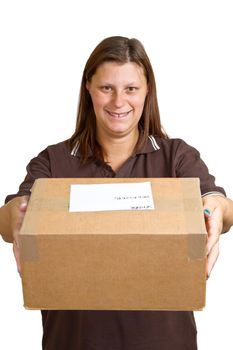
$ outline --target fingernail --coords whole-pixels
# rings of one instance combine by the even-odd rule
[[[211,216],[211,213],[209,209],[204,209],[204,214],[209,217]]]
[[[24,202],[20,204],[20,208],[23,209],[27,207],[27,203],[25,202]]]
[[[208,244],[206,247],[206,255],[208,256],[211,250],[211,248]]]

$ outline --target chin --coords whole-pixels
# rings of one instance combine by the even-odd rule
[[[111,133],[115,135],[120,135],[118,136],[123,135],[127,133],[127,130],[121,130],[117,129],[119,130],[111,130]]]

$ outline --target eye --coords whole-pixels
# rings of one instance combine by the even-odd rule
[[[108,85],[105,85],[100,87],[101,91],[106,92],[111,92],[112,91],[112,87]]]
[[[137,87],[133,86],[129,86],[127,89],[127,91],[131,93],[136,91],[139,89]]]

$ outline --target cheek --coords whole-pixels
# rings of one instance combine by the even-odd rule
[[[105,104],[106,106],[107,101],[106,97],[101,96],[100,94],[96,93],[91,95],[93,106],[95,110],[98,109],[102,108]]]
[[[138,96],[132,99],[131,102],[135,109],[137,109],[142,110],[144,106],[145,101],[145,97],[143,94],[142,96]]]

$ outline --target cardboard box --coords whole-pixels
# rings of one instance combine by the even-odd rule
[[[135,179],[103,178],[67,179],[37,179],[32,189],[32,193],[19,237],[22,263],[22,277],[24,301],[25,307],[29,309],[42,309],[123,310],[201,310],[205,304],[206,231],[198,179],[184,178]],[[155,210],[141,210],[89,212],[69,212],[70,184],[77,184],[146,182],[150,180],[155,204]]]

